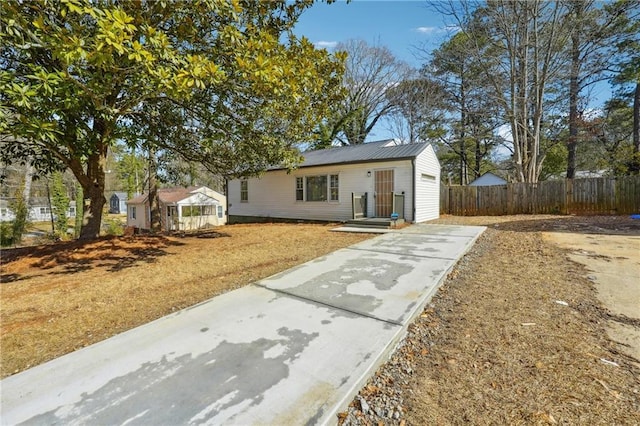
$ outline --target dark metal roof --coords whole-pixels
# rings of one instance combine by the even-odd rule
[[[334,147],[326,149],[303,152],[304,160],[298,167],[300,168],[307,167],[353,163],[363,163],[416,158],[429,144],[423,143],[396,145],[393,139],[366,143],[365,144],[339,147]],[[281,169],[276,167],[271,170]]]

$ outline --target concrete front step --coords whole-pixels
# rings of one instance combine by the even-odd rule
[[[360,219],[352,220],[347,221],[345,225],[353,227],[364,228],[372,228],[385,229],[393,227],[405,223],[404,219],[399,219],[395,222],[389,219],[381,218],[368,218],[364,219]]]

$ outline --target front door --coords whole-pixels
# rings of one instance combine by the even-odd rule
[[[375,213],[376,217],[383,217],[387,218],[391,215],[393,206],[394,170],[375,170]]]

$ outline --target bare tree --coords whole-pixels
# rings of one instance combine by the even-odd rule
[[[387,91],[387,97],[394,107],[389,114],[388,120],[389,128],[395,136],[407,143],[415,143],[426,140],[430,129],[441,120],[444,113],[444,94],[442,86],[428,76],[422,75],[415,70],[413,75],[400,82]]]
[[[537,182],[545,156],[543,146],[544,135],[543,122],[548,104],[551,82],[557,79],[563,63],[564,47],[568,38],[567,32],[562,27],[562,7],[560,3],[538,0],[524,1],[496,0],[481,4],[467,0],[433,4],[438,10],[454,18],[463,32],[473,43],[468,53],[474,58],[487,81],[494,89],[486,96],[493,95],[501,107],[503,119],[509,125],[513,142],[513,161],[516,181]]]
[[[405,63],[397,59],[387,47],[376,45],[372,46],[361,40],[350,40],[337,45],[336,50],[347,52],[346,67],[343,83],[347,93],[346,98],[337,108],[332,124],[333,130],[327,133],[334,135],[339,142],[344,145],[362,144],[379,120],[390,113],[395,106],[386,94],[388,90],[399,82],[403,80],[409,69]]]

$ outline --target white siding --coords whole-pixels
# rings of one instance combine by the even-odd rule
[[[146,208],[145,204],[127,204],[127,226],[135,227],[142,229],[149,229],[147,218]],[[132,208],[136,210],[135,218],[132,218]]]
[[[381,162],[362,164],[338,165],[303,168],[293,171],[289,174],[285,171],[269,171],[260,178],[248,179],[248,202],[240,202],[240,180],[229,181],[229,215],[332,221],[344,221],[352,218],[352,193],[368,192],[368,214],[372,217],[374,210],[374,202],[373,198],[375,170],[394,169],[394,192],[405,192],[405,216],[408,221],[412,221],[412,169],[410,160]],[[295,201],[296,177],[300,177],[339,174],[339,201],[321,201],[315,202]],[[367,171],[371,171],[371,177],[367,176]]]
[[[428,145],[416,159],[416,169],[415,184],[417,197],[416,198],[416,222],[422,222],[430,220],[439,218],[440,188],[440,166],[435,153],[431,145]]]

